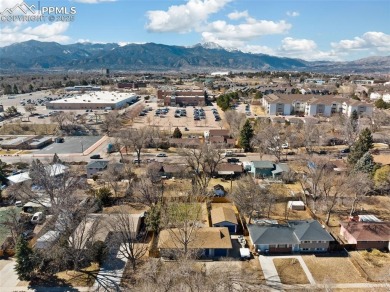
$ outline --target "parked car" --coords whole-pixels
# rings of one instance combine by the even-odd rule
[[[160,153],[155,156],[157,157],[167,157],[167,154],[163,153]]]
[[[350,149],[349,148],[345,148],[345,149],[340,150],[340,153],[350,153]]]
[[[39,224],[43,222],[44,220],[44,216],[43,212],[35,212],[30,222],[33,224]]]
[[[101,159],[101,156],[99,154],[95,154],[91,156],[90,155],[90,159]]]
[[[34,236],[33,230],[27,230],[28,231],[24,231],[22,234],[22,236],[25,240],[29,240],[33,238]]]

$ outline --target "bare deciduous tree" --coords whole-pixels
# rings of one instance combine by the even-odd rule
[[[59,113],[51,116],[51,121],[58,124],[60,130],[63,130],[64,125],[67,120],[67,116],[66,113]]]
[[[233,137],[237,139],[239,137],[240,131],[246,120],[246,118],[245,114],[237,112],[238,111],[233,110],[229,110],[225,112],[225,116],[226,120],[229,125],[230,129],[230,133]]]
[[[148,250],[148,246],[144,243],[146,234],[141,236],[136,234],[136,226],[135,217],[134,217],[123,210],[119,210],[120,214],[115,214],[115,220],[111,220],[109,224],[113,233],[112,240],[114,241],[114,245],[119,245],[119,249],[118,253],[130,261],[134,272],[136,270],[137,266]]]
[[[120,135],[122,142],[122,143],[126,148],[126,152],[129,148],[130,149],[136,152],[137,157],[138,161],[138,165],[140,165],[141,161],[141,153],[145,146],[150,142],[151,138],[151,133],[150,128],[146,127],[144,127],[139,129],[132,128],[121,131]]]
[[[118,111],[114,110],[112,111],[111,111],[105,115],[101,125],[101,129],[109,136],[111,135],[113,131],[118,129],[120,127],[121,123],[121,120]]]
[[[249,217],[248,223],[250,223],[253,216],[260,213],[265,214],[267,210],[270,210],[271,206],[269,205],[272,201],[272,196],[266,188],[261,188],[254,180],[250,175],[247,175],[238,180],[236,190],[231,194],[233,202],[238,206],[239,210],[245,214]]]
[[[191,256],[189,248],[190,244],[195,240],[197,230],[201,227],[202,215],[202,206],[198,203],[192,202],[190,196],[188,196],[189,202],[185,203],[181,203],[173,202],[168,205],[164,205],[164,212],[162,212],[162,221],[163,226],[167,227],[167,231],[171,238],[172,243],[173,243],[178,251],[182,251],[184,256]]]
[[[179,150],[179,154],[185,158],[186,164],[189,168],[194,176],[194,187],[196,192],[202,195],[206,195],[208,186],[212,176],[216,171],[218,166],[222,161],[224,157],[222,151],[214,146],[207,144],[203,144],[200,149],[189,149],[183,148]]]

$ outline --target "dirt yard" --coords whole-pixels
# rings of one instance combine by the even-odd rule
[[[364,271],[371,281],[379,282],[390,281],[390,277],[389,273],[390,267],[390,254],[381,252],[377,250],[370,251],[372,252],[364,251],[356,251],[350,252],[351,256]]]
[[[309,256],[304,256],[302,257],[317,283],[363,283],[367,282],[360,274],[348,258],[340,257],[317,257],[313,255]]]
[[[309,284],[309,282],[304,271],[303,270],[298,260],[294,258],[287,259],[277,258],[273,260],[273,261],[282,283],[285,284],[292,284],[290,285],[299,284]]]

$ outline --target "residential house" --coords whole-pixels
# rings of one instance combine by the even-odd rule
[[[68,167],[64,165],[60,164],[53,164],[49,165],[45,165],[45,171],[46,172],[52,177],[57,177],[62,175],[67,171]],[[29,172],[24,172],[22,173],[10,176],[7,177],[8,183],[10,185],[12,185],[24,183],[28,183],[32,182],[30,177]]]
[[[108,160],[95,160],[89,162],[86,167],[87,173],[87,178],[91,178],[101,172],[107,169],[109,162]]]
[[[284,173],[289,171],[289,168],[287,164],[283,163],[276,164],[276,163],[269,161],[251,161],[250,164],[250,171],[253,175],[254,177],[259,178],[271,177],[276,178],[280,177]]]
[[[233,234],[237,232],[237,229],[238,223],[234,210],[231,208],[223,207],[220,207],[216,208],[212,208],[210,214],[211,214],[211,218],[212,226],[215,227],[227,227],[230,233]]]
[[[216,257],[223,257],[228,256],[230,251],[232,248],[232,244],[228,227],[203,227],[201,228],[195,229],[189,237],[189,241],[187,246],[188,250],[196,252],[198,256],[202,256],[211,258]],[[180,229],[175,228],[171,229],[165,229],[160,232],[158,242],[158,248],[162,257],[175,258],[180,250],[184,250],[184,246],[180,238],[182,238],[182,233]]]
[[[126,231],[130,231],[131,236],[135,236],[139,234],[142,218],[144,217],[144,213],[140,213],[138,214],[90,214],[83,220],[79,224],[70,237],[69,241],[73,248],[78,249],[86,249],[89,245],[99,241],[107,243],[109,236],[114,230],[115,224],[119,223],[122,224],[124,220],[126,227]]]
[[[164,178],[181,177],[185,174],[186,165],[182,164],[168,164],[164,163],[154,162],[151,166],[151,167],[156,169],[160,176]]]
[[[256,250],[262,253],[280,253],[303,252],[325,252],[328,250],[330,242],[334,241],[334,239],[321,225],[318,221],[311,219],[309,220],[295,220],[290,221],[286,224],[249,224],[248,226],[249,236],[252,244]]]
[[[386,249],[390,249],[390,222],[341,222],[340,235],[350,244],[356,244],[356,249],[361,250],[370,249],[374,248],[382,250]]]
[[[237,177],[243,174],[244,170],[241,164],[226,163],[222,163],[218,165],[216,169],[216,173],[215,173],[211,175],[216,175],[220,177]]]

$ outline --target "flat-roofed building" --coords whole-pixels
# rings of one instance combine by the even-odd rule
[[[104,109],[118,109],[123,107],[130,103],[134,103],[138,98],[137,94],[131,93],[124,93],[104,91],[97,92],[91,92],[78,95],[70,98],[66,98],[52,101],[45,106],[49,109],[62,110],[74,110],[91,109],[95,110]]]
[[[165,106],[201,106],[205,105],[205,98],[203,90],[157,90],[157,96],[158,100],[162,100]]]
[[[3,140],[0,145],[4,149],[28,149],[29,147],[29,143],[36,137],[34,136],[29,136],[31,137],[25,136],[21,137],[12,138],[7,140]]]
[[[79,86],[67,87],[66,86],[65,91],[69,92],[78,91],[101,91],[101,87],[97,86],[86,85],[84,86]]]

